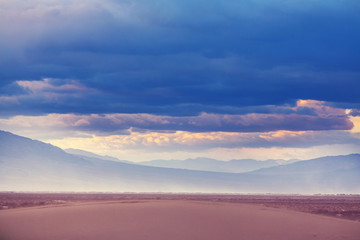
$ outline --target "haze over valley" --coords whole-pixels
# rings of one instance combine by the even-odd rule
[[[165,161],[159,161],[149,162],[155,165],[162,162],[163,166],[146,166],[141,163],[124,162],[110,157],[101,157],[94,154],[71,150],[79,154],[70,154],[59,148],[42,142],[15,135],[8,132],[0,131],[0,166],[0,191],[16,191],[107,192],[187,192],[220,193],[298,193],[306,194],[323,193],[360,193],[360,154],[327,157],[285,164],[281,161],[272,160],[259,162],[254,160],[239,160],[227,162],[218,161],[213,159],[197,159],[182,161],[169,161],[169,165],[164,165]],[[178,164],[178,168],[171,166],[174,162]],[[188,170],[192,166],[198,170]],[[184,162],[184,167],[179,166]],[[229,168],[224,170],[225,166]]]

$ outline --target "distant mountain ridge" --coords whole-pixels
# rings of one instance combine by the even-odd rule
[[[196,159],[176,160],[157,160],[138,162],[137,164],[148,166],[183,169],[192,170],[210,171],[217,172],[240,173],[252,171],[263,168],[278,166],[295,162],[297,160],[291,160],[287,161],[283,160],[275,160],[271,159],[262,161],[259,161],[251,159],[236,159],[228,161],[222,161],[209,158],[194,158]]]
[[[318,193],[360,193],[360,154],[355,154],[344,156],[327,157],[304,161],[299,161],[291,164],[260,169],[245,173],[230,173],[190,170],[144,166],[100,159],[95,157],[76,155],[70,154],[57,147],[38,141],[15,135],[8,132],[0,131],[0,191],[53,191],[102,192],[193,192],[216,193],[301,193],[305,194]]]
[[[132,163],[134,162],[123,160],[119,160],[119,159],[114,157],[108,156],[99,155],[94,153],[82,150],[70,148],[66,149],[64,149],[64,151],[70,154],[75,155],[81,156],[83,157],[96,158],[104,160],[114,161],[119,162]]]
[[[200,158],[181,160],[155,160],[136,162],[128,161],[124,160],[120,160],[116,158],[108,156],[103,156],[92,153],[87,151],[76,149],[65,149],[66,152],[71,154],[78,155],[85,157],[93,157],[102,159],[106,160],[117,161],[147,166],[167,168],[171,168],[193,170],[206,171],[217,172],[240,173],[252,171],[263,168],[265,168],[293,163],[300,160],[289,160],[273,159],[258,161],[260,160],[248,159],[236,159],[228,161],[224,161],[208,158]]]

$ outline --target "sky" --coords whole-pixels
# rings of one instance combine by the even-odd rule
[[[125,160],[138,161],[157,159],[180,159],[207,157],[222,160],[250,158],[259,160],[272,159],[308,159],[321,156],[360,153],[360,2],[356,0],[226,0],[61,0],[0,0],[0,129],[49,143],[64,148],[76,148]]]

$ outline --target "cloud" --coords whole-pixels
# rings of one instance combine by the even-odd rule
[[[92,114],[88,115],[66,114],[51,114],[40,116],[16,116],[0,120],[0,128],[22,135],[49,142],[63,148],[78,148],[103,154],[109,154],[123,159],[140,160],[153,159],[157,156],[168,159],[177,156],[181,158],[192,156],[208,156],[212,153],[220,159],[242,158],[246,156],[253,156],[258,159],[274,158],[276,155],[286,159],[295,157],[299,158],[302,152],[304,159],[337,152],[342,154],[347,151],[352,151],[360,144],[359,117],[348,115],[352,110],[334,108],[325,102],[310,100],[298,100],[296,106],[278,106],[278,113],[262,114],[225,115],[215,114],[205,114],[189,117],[164,116],[145,114]],[[33,91],[42,91],[53,88],[43,84],[32,86]],[[311,153],[311,149],[332,149],[326,152]],[[337,119],[342,119],[347,124],[339,126]],[[287,127],[291,127],[299,130],[279,130]],[[259,151],[258,155],[249,153],[255,149]],[[58,85],[61,91],[69,88]],[[304,128],[316,128],[316,130],[300,130]],[[273,130],[267,130],[272,126]],[[323,120],[328,118],[329,122]]]
[[[350,118],[351,119],[349,120],[353,122],[354,126],[351,130],[351,132],[360,134],[360,116],[355,116],[357,117],[351,116]]]
[[[155,1],[149,2],[140,0],[130,1],[95,0],[87,1],[52,1],[38,0],[30,1],[19,0],[0,2],[0,79],[0,97],[10,104],[2,108],[1,114],[7,116],[23,114],[70,113],[84,114],[93,113],[143,113],[167,115],[196,116],[202,112],[228,114],[239,114],[244,109],[239,108],[292,104],[298,99],[312,99],[330,102],[341,102],[348,106],[359,103],[360,51],[358,44],[360,37],[358,29],[360,8],[357,1],[346,0],[339,3],[332,1],[295,1],[287,2],[275,0],[265,2],[256,0],[238,1]],[[8,99],[8,92],[17,92],[11,87],[17,82],[32,81],[37,82],[41,79],[58,79],[65,82],[71,79],[84,88],[97,90],[96,102],[92,93],[76,96],[63,94],[55,107],[37,102],[36,97],[23,102],[17,99],[20,104],[14,105],[14,98]]]
[[[356,117],[356,116],[360,116],[360,109],[352,109],[350,110],[349,111],[349,115]]]
[[[17,116],[4,120],[0,120],[0,124],[22,127],[53,128],[99,134],[113,134],[117,132],[136,131],[176,131],[199,132],[266,132],[282,130],[291,131],[309,131],[332,130],[349,130],[353,128],[353,123],[349,118],[344,109],[334,108],[328,105],[324,102],[312,100],[298,100],[296,106],[269,106],[269,113],[226,114],[213,114],[205,113],[195,116],[174,116],[143,114],[91,114],[87,115],[71,114],[51,114],[40,116]],[[18,83],[23,87],[29,91],[29,95],[25,95],[24,99],[29,98],[37,98],[41,101],[47,101],[49,104],[56,103],[61,100],[63,94],[71,94],[76,98],[80,94],[87,89],[75,82],[53,86],[48,79],[43,81],[35,82],[22,81]],[[273,109],[277,113],[271,113]],[[26,126],[22,125],[26,121]]]
[[[74,106],[74,102],[76,102],[75,107],[82,107],[79,105],[84,105],[87,99],[99,94],[99,91],[87,87],[74,80],[68,79],[64,80],[45,78],[39,81],[19,80],[9,85],[6,85],[3,89],[3,93],[6,89],[6,94],[0,95],[0,105],[1,107],[0,114],[7,115],[15,115],[18,113],[33,115],[41,114],[50,110],[57,112],[70,111]],[[66,110],[62,107],[66,105]]]
[[[17,81],[16,83],[31,95],[41,95],[45,97],[50,99],[55,98],[60,95],[75,96],[80,94],[86,91],[87,93],[91,91],[91,89],[89,89],[84,86],[73,80],[66,81],[64,84],[63,82],[57,83],[57,79],[48,79],[46,78],[41,81]]]
[[[306,132],[280,131],[265,133],[238,133],[218,132],[196,133],[178,131],[176,132],[131,132],[127,135],[92,136],[86,137],[67,137],[63,139],[57,139],[47,140],[51,143],[64,148],[76,147],[82,149],[90,149],[92,148],[100,150],[96,145],[101,146],[101,151],[120,150],[141,150],[149,152],[175,152],[179,151],[190,152],[194,152],[203,151],[221,148],[222,149],[244,149],[248,148],[255,149],[266,149],[275,148],[290,149],[310,148],[315,146],[336,145],[356,145],[360,144],[360,135],[347,132],[338,132],[334,131],[324,132]]]
[[[142,0],[66,0],[0,1],[0,128],[24,135],[65,145],[66,141],[81,144],[88,144],[96,149],[128,148],[138,152],[143,148],[148,152],[153,151],[167,152],[182,149],[187,152],[199,150],[220,155],[226,150],[246,153],[246,148],[266,149],[266,154],[279,150],[283,155],[286,149],[313,148],[310,146],[334,146],[339,143],[358,145],[360,97],[360,51],[359,44],[360,4],[357,0],[331,1],[234,0],[224,1],[216,0],[182,1],[155,0],[150,2]]]
[[[275,105],[265,101],[257,102],[258,106],[245,100],[243,104],[229,104],[221,97],[216,95],[222,88],[221,84],[208,87],[217,98],[212,99],[210,95],[203,93],[199,94],[195,91],[206,91],[185,82],[180,86],[173,86],[167,87],[155,85],[151,88],[139,85],[135,92],[129,91],[125,85],[124,90],[120,90],[116,93],[103,89],[92,88],[76,80],[68,79],[45,78],[38,81],[20,80],[0,88],[1,109],[0,114],[4,116],[21,115],[40,115],[52,113],[74,113],[79,115],[86,114],[101,114],[114,115],[129,114],[146,113],[152,115],[173,116],[188,122],[181,123],[185,126],[192,120],[200,119],[199,114],[206,123],[218,115],[229,115],[226,119],[233,119],[239,123],[246,122],[246,117],[232,117],[231,115],[243,115],[248,114],[249,119],[252,113],[256,114],[256,119],[262,119],[269,122],[269,130],[274,129],[271,121],[279,122],[284,117],[285,129],[292,130],[296,129],[286,125],[292,116],[281,117],[276,115],[284,115],[295,114],[291,119],[295,121],[313,122],[309,125],[314,125],[316,121],[324,120],[324,129],[328,128],[329,124],[334,125],[338,121],[338,127],[328,129],[340,129],[351,128],[345,117],[345,110],[335,104],[323,101],[311,100],[293,100],[289,103]],[[320,128],[321,124],[317,127],[309,127],[304,126],[303,130]],[[216,121],[221,121],[225,124],[227,120],[218,118]],[[251,86],[246,86],[247,91],[251,91]],[[357,111],[355,107],[352,111],[353,115]],[[223,93],[227,96],[232,93]],[[208,113],[207,118],[203,113]],[[192,95],[186,98],[186,94]],[[248,131],[256,131],[249,128]],[[177,130],[188,130],[180,128]],[[197,131],[208,131],[200,129]],[[171,88],[179,87],[175,90]],[[300,117],[296,115],[304,115]]]
[[[283,130],[261,133],[217,132],[207,132],[165,131],[160,132],[144,131],[128,131],[127,134],[116,134],[75,136],[65,135],[60,139],[53,139],[49,138],[45,141],[63,148],[77,148],[85,150],[118,157],[120,159],[124,159],[136,161],[154,159],[185,159],[191,157],[207,157],[225,160],[244,158],[253,158],[262,160],[271,158],[286,159],[308,159],[328,155],[335,155],[359,152],[358,147],[360,143],[359,119],[353,119],[355,126],[351,131],[283,131]]]

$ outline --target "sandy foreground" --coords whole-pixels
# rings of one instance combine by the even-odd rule
[[[144,239],[169,240],[190,240],[194,239],[203,240],[219,239],[230,240],[248,239],[259,240],[270,239],[283,240],[297,240],[316,239],[333,240],[337,239],[360,240],[360,222],[276,208],[266,207],[259,205],[218,202],[170,200],[143,200],[141,201],[122,201],[83,203],[76,203],[68,205],[35,207],[4,210],[0,212],[0,240],[7,240],[58,240],[84,239],[88,240],[113,239],[140,240]]]

